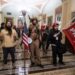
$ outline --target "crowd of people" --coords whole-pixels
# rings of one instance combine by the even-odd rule
[[[52,50],[52,60],[53,58],[52,63],[54,66],[57,66],[57,63],[61,65],[64,65],[63,58],[63,54],[61,50],[61,43],[62,37],[62,33],[59,29],[58,31],[59,24],[58,23],[54,23],[49,29],[49,26],[46,27],[44,31],[43,29],[43,31],[39,29],[39,24],[37,18],[29,18],[31,23],[30,24],[30,25],[28,29],[28,33],[26,35],[32,39],[32,41],[30,45],[29,43],[30,54],[31,66],[36,65],[43,68],[44,67],[41,62],[40,53],[40,48],[42,48],[44,54],[47,54],[49,45],[51,44]],[[3,63],[6,64],[7,64],[7,59],[9,52],[10,54],[12,59],[12,63],[14,67],[15,60],[15,56],[14,52],[15,54],[15,49],[16,45],[20,45],[18,44],[22,45],[22,38],[21,40],[22,36],[22,32],[24,28],[25,27],[19,28],[20,27],[16,28],[17,27],[13,26],[11,21],[7,21],[6,23],[1,23],[0,34],[0,39],[1,43],[2,43],[0,47],[2,47],[3,51]],[[23,15],[24,16],[27,14],[24,12]],[[59,60],[57,62],[57,58],[58,56]]]

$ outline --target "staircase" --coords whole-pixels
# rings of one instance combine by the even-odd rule
[[[56,67],[52,65],[52,53],[51,49],[49,50],[48,51],[47,55],[43,55],[42,49],[41,51],[40,49],[41,57],[41,61],[44,66],[44,68],[41,68],[37,66],[35,66],[28,68],[29,72],[28,70],[29,74],[30,75],[75,75],[75,55],[71,54],[73,53],[67,52],[64,54],[64,61],[66,65],[63,66],[61,65],[62,66],[58,65]],[[1,65],[2,67],[3,55],[2,57],[3,54],[1,49],[0,51],[0,59],[1,57],[0,62],[0,75],[13,75],[11,74],[20,75],[24,75],[25,69],[27,68],[24,67],[26,62],[28,64],[30,64],[30,61],[28,57],[25,63],[24,61],[24,51],[21,49],[16,49],[15,55],[16,57],[16,68],[14,69],[12,69],[11,62],[11,58],[9,55],[8,58],[9,61],[6,67],[4,68],[6,69],[2,69]]]
[[[64,55],[64,59],[65,65],[64,66],[60,65],[57,65],[56,67],[52,65],[52,52],[53,51],[49,50],[47,56],[44,57],[41,52],[41,59],[42,63],[44,66],[44,68],[43,69],[38,67],[39,66],[35,67],[31,67],[29,71],[29,75],[75,75],[75,55],[74,55],[67,51]]]

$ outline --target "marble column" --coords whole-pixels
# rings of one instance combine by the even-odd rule
[[[71,5],[72,1],[73,0],[63,0],[62,7],[62,29],[65,28],[69,27],[70,26],[69,22],[71,21],[71,7],[72,3]]]
[[[0,25],[2,21],[2,12],[0,10]]]
[[[63,0],[62,7],[62,25],[61,29],[64,29],[69,27],[70,26],[71,18],[71,7],[72,3],[71,5],[72,0]],[[63,37],[62,42],[65,43],[65,37],[64,32],[62,37],[62,39]]]

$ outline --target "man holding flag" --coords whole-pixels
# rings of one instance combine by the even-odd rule
[[[33,20],[33,24],[34,24],[35,24],[35,25],[32,26],[34,27],[32,29],[30,38],[28,37],[29,31],[27,27],[28,24],[26,24],[26,18],[25,20],[26,14],[26,12],[24,11],[22,11],[23,19],[23,26],[22,39],[23,47],[25,51],[24,54],[24,56],[28,57],[29,56],[29,48],[30,50],[31,52],[31,64],[36,64],[38,66],[43,68],[43,64],[42,66],[41,61],[39,54],[40,54],[39,48],[39,44],[38,33],[37,35],[38,31],[37,30],[37,34],[36,31],[37,29],[36,28],[36,23],[37,25],[38,23],[36,19]],[[36,57],[37,61],[35,61],[35,55],[34,57],[35,54],[33,54],[35,50],[36,54],[36,55],[37,59]],[[29,47],[29,43],[30,44],[30,48]],[[31,18],[31,20],[32,20],[32,19]],[[36,42],[37,42],[37,43],[36,44]]]

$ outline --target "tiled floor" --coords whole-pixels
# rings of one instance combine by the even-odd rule
[[[14,69],[13,70],[12,65],[10,55],[8,58],[9,60],[7,65],[3,66],[2,63],[3,59],[2,54],[3,56],[2,51],[1,49],[0,52],[0,58],[1,56],[0,63],[0,75],[26,75],[24,74],[29,72],[29,75],[35,75],[33,74],[38,75],[36,74],[42,75],[46,75],[46,70],[47,71],[51,72],[53,73],[52,74],[48,73],[50,74],[47,73],[47,75],[57,75],[52,72],[54,72],[61,70],[60,71],[59,73],[60,73],[61,71],[61,75],[71,75],[73,74],[69,73],[71,74],[66,73],[67,71],[71,69],[71,70],[75,70],[75,56],[68,52],[64,54],[64,60],[66,64],[67,65],[62,66],[58,65],[59,66],[55,67],[51,64],[52,57],[51,53],[52,54],[50,50],[49,50],[47,55],[43,55],[42,51],[40,49],[41,55],[41,59],[42,63],[44,66],[44,68],[41,68],[37,66],[29,67],[30,66],[30,62],[29,58],[26,60],[24,60],[24,51],[21,49],[17,49],[15,54],[16,56],[16,64],[15,62],[16,68]],[[63,73],[62,71],[64,70],[64,74]],[[41,73],[45,72],[44,74]],[[59,75],[60,75],[60,74],[58,74]]]
[[[75,75],[75,68],[68,68],[66,69],[62,69],[58,70],[48,71],[38,73],[28,74],[31,75]]]

